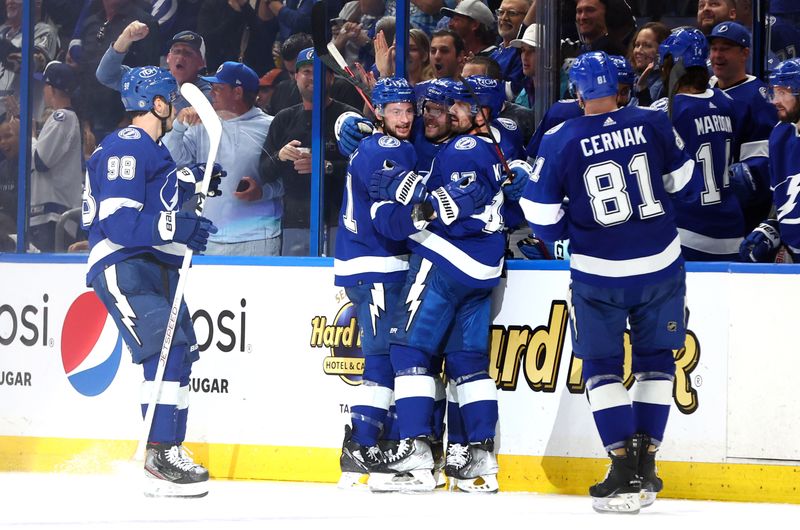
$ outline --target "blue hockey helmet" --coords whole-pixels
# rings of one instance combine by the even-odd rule
[[[422,114],[424,109],[425,103],[429,101],[441,105],[446,105],[449,87],[454,81],[448,78],[438,78],[417,86],[422,86],[423,88],[417,100],[417,106],[418,114]]]
[[[636,79],[636,75],[631,64],[625,57],[617,55],[609,55],[609,59],[613,63],[617,70],[618,78],[618,84],[633,85]]]
[[[453,82],[448,86],[447,93],[447,97],[448,101],[463,101],[470,104],[472,114],[477,115],[480,111],[481,106],[490,108],[490,120],[499,117],[505,98],[504,88],[503,83],[493,78],[483,75],[474,75],[466,78],[461,82]]]
[[[778,64],[774,69],[769,72],[768,81],[770,96],[772,96],[774,87],[782,87],[789,88],[795,96],[800,95],[800,59],[789,59]]]
[[[575,94],[585,100],[595,99],[617,95],[618,87],[618,71],[616,66],[605,52],[599,51],[593,51],[581,55],[575,59],[569,71],[569,77],[571,89]]]
[[[416,98],[415,92],[406,79],[396,76],[379,79],[372,90],[372,101],[377,110],[390,103],[404,102],[408,102],[415,106]]]
[[[655,66],[660,68],[664,63],[668,55],[673,57],[673,63],[681,62],[684,68],[697,66],[706,67],[709,54],[708,42],[704,34],[698,28],[684,27],[680,27],[675,29],[659,46]]]
[[[159,96],[171,103],[176,99],[178,87],[175,79],[169,70],[157,67],[149,66],[134,68],[125,73],[122,78],[120,88],[121,98],[126,111],[150,111],[153,107],[154,97]]]

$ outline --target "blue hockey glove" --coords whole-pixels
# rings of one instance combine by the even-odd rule
[[[533,234],[530,235],[516,243],[521,253],[529,260],[550,260],[554,259],[554,249],[552,243],[549,244],[543,240],[538,238]]]
[[[757,189],[756,183],[749,167],[746,163],[739,162],[730,165],[729,170],[729,178],[732,189],[741,204],[745,204],[749,203]]]
[[[202,251],[206,249],[206,245],[210,234],[217,233],[218,229],[208,218],[198,216],[192,212],[169,211],[162,212],[157,221],[157,229],[159,237],[163,240],[186,244],[192,251]]]
[[[772,262],[779,247],[781,240],[777,221],[773,220],[769,220],[762,223],[746,237],[740,245],[739,253],[743,261],[757,263]]]
[[[340,153],[345,157],[349,157],[357,148],[361,140],[373,133],[374,127],[370,121],[353,112],[345,112],[338,117],[335,124],[335,135]]]
[[[412,171],[406,170],[387,160],[383,169],[377,171],[372,174],[369,185],[369,194],[372,200],[379,201],[394,201],[404,205],[421,203],[427,195],[421,176]]]
[[[451,225],[455,220],[465,219],[482,210],[491,198],[483,186],[473,178],[465,177],[448,184],[433,191],[429,200],[437,213],[437,217],[446,225]]]
[[[513,179],[503,187],[503,192],[507,201],[517,201],[520,199],[534,169],[526,161],[520,160],[514,160],[509,163],[509,168],[513,175]]]
[[[206,163],[197,163],[182,167],[177,170],[177,175],[180,188],[184,191],[185,196],[191,196],[201,191],[200,188],[204,175]],[[223,194],[219,189],[221,178],[225,177],[227,173],[219,164],[215,163],[212,169],[212,173],[207,196],[211,197],[219,196]]]

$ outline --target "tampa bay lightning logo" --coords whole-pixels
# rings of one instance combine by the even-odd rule
[[[675,138],[676,145],[678,149],[683,150],[685,146],[685,143],[680,135],[674,127],[673,126],[673,130]]]
[[[162,204],[167,211],[175,210],[178,204],[178,183],[176,173],[176,169],[174,169],[168,174],[160,191],[160,197]]]
[[[400,141],[396,138],[389,136],[382,136],[378,141],[379,146],[386,148],[396,148],[401,145]]]
[[[52,116],[55,121],[64,121],[64,120],[66,116],[65,112],[62,110],[58,110],[54,112]]]
[[[457,150],[469,150],[474,148],[477,144],[476,138],[469,137],[463,137],[459,139],[455,142],[454,147]]]
[[[545,132],[545,135],[550,135],[554,134],[563,127],[566,122],[562,122]]]
[[[118,136],[123,139],[128,140],[137,140],[141,138],[141,134],[139,130],[135,128],[128,127],[119,131]]]
[[[513,120],[506,118],[498,118],[497,121],[501,124],[508,130],[517,130],[518,126],[517,125]]]

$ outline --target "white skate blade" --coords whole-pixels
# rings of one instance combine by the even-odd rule
[[[644,490],[640,491],[640,502],[641,508],[645,508],[651,506],[655,501],[658,493]]]
[[[147,497],[171,497],[194,498],[203,497],[207,495],[209,490],[207,481],[188,484],[177,484],[165,480],[149,477],[145,477],[144,495]]]
[[[592,497],[592,508],[599,513],[638,514],[641,508],[640,497],[640,493],[621,493],[608,497],[600,498],[596,497]]]
[[[377,473],[371,473],[368,483],[370,490],[374,492],[424,493],[433,491],[436,486],[436,482],[430,469],[419,469],[408,472],[395,474]]]
[[[337,484],[337,488],[346,490],[350,489],[361,490],[368,490],[367,485],[369,477],[369,474],[356,472],[343,472]]]
[[[471,479],[461,479],[451,478],[451,490],[469,493],[497,493],[499,490],[499,485],[495,474],[491,474],[489,475],[484,475]]]

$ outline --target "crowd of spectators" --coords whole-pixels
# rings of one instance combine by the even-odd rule
[[[83,161],[106,134],[128,123],[119,98],[119,81],[127,68],[150,65],[168,67],[179,83],[194,82],[207,95],[222,118],[224,133],[219,159],[229,176],[218,210],[208,212],[222,228],[209,252],[228,254],[305,255],[308,250],[311,185],[312,41],[310,37],[312,0],[35,0],[34,70],[40,74],[32,83],[34,149],[48,119],[60,126],[65,117],[77,116],[69,131],[76,132]],[[436,78],[484,73],[505,83],[507,99],[501,116],[515,121],[527,143],[538,126],[534,114],[536,69],[547,28],[537,23],[536,0],[411,0],[406,74],[412,87]],[[570,59],[585,51],[601,50],[628,58],[636,75],[632,104],[649,105],[665,95],[665,88],[655,64],[658,46],[676,24],[690,22],[708,35],[719,22],[735,20],[752,25],[752,6],[749,0],[702,0],[667,3],[644,0],[563,0],[560,57],[569,69]],[[12,246],[17,212],[17,173],[19,144],[19,77],[21,57],[22,0],[4,0],[0,29],[0,248]],[[394,74],[396,0],[328,0],[332,41],[351,66],[357,64],[364,83]],[[344,79],[328,74],[324,147],[323,252],[332,247],[348,161],[336,149],[333,124],[343,112],[368,112],[356,89]],[[82,176],[73,163],[64,165],[53,153],[48,161],[33,159],[37,187],[69,182],[63,193],[49,194],[53,215],[80,208]],[[163,139],[178,164],[202,161],[205,157],[202,128],[180,97],[175,103],[177,117],[174,130]],[[41,75],[52,61],[73,81],[49,81]],[[33,243],[41,251],[59,250],[50,236]],[[793,14],[785,14],[788,28],[798,28]],[[781,59],[789,48],[773,51]]]

